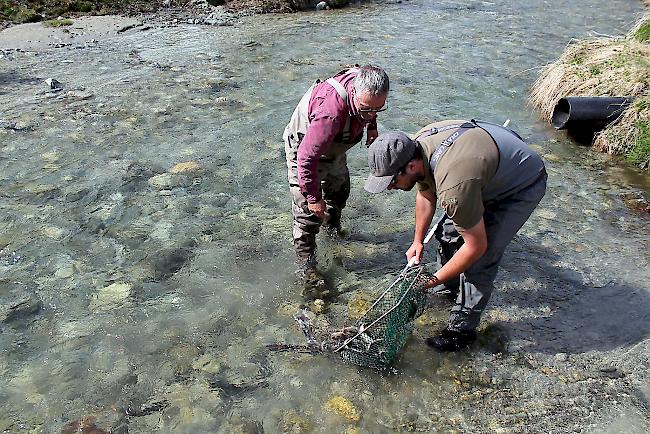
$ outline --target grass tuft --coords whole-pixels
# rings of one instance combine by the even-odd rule
[[[626,155],[627,159],[632,163],[640,167],[650,171],[650,123],[644,120],[639,120],[635,123],[635,127],[637,130],[637,136],[634,145]]]
[[[633,37],[639,41],[640,42],[646,42],[650,41],[650,21],[646,21],[646,22],[640,25],[637,30],[633,33]]]
[[[48,27],[55,27],[69,26],[73,24],[73,21],[69,19],[51,19],[43,22],[44,25]]]

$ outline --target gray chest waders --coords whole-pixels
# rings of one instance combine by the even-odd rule
[[[467,131],[474,128],[479,127],[473,119],[472,121],[461,124],[450,125],[439,128],[433,128],[418,135],[415,139],[416,143],[420,139],[445,131],[453,129],[457,129],[449,137],[442,141],[436,150],[432,155],[429,162],[432,178],[434,173],[437,163],[458,138]]]

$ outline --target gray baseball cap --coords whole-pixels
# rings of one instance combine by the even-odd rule
[[[410,139],[405,133],[399,132],[388,132],[378,136],[368,149],[368,163],[371,172],[365,184],[364,189],[371,193],[379,193],[385,190],[389,185],[396,174],[411,160],[415,153],[417,147],[416,142]]]

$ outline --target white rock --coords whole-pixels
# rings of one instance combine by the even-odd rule
[[[62,89],[63,87],[61,83],[57,80],[53,78],[48,78],[45,80],[45,84],[49,86],[50,89]]]
[[[94,295],[89,307],[92,311],[105,311],[114,309],[124,304],[130,295],[131,285],[127,283],[121,283],[117,282],[97,291]]]

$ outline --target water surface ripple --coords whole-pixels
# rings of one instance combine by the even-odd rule
[[[0,120],[15,126],[0,130],[0,376],[0,432],[74,432],[75,426],[98,427],[115,432],[550,432],[648,432],[650,307],[650,235],[648,216],[625,207],[624,200],[649,192],[648,179],[618,161],[577,146],[539,120],[525,105],[526,94],[540,67],[556,58],[571,38],[625,32],[642,10],[638,1],[417,1],[357,6],[334,12],[250,17],[233,27],[184,26],[129,33],[93,44],[34,53],[7,52],[0,60]],[[447,306],[432,307],[421,319],[392,375],[349,366],[332,357],[268,352],[267,343],[305,343],[291,318],[303,300],[294,282],[290,211],[281,133],[296,103],[310,83],[354,62],[381,64],[391,76],[390,110],[380,118],[379,128],[412,131],[435,119],[473,117],[502,123],[506,118],[545,157],[550,175],[547,197],[508,250],[476,348],[460,354],[439,355],[426,348],[423,339],[444,325]],[[317,321],[322,328],[350,323],[350,307],[358,306],[400,268],[413,231],[413,192],[370,196],[361,189],[367,173],[365,148],[355,147],[349,154],[353,191],[343,222],[352,234],[344,241],[319,240],[320,261],[341,295]],[[51,76],[64,84],[61,92],[49,92],[42,81]]]

